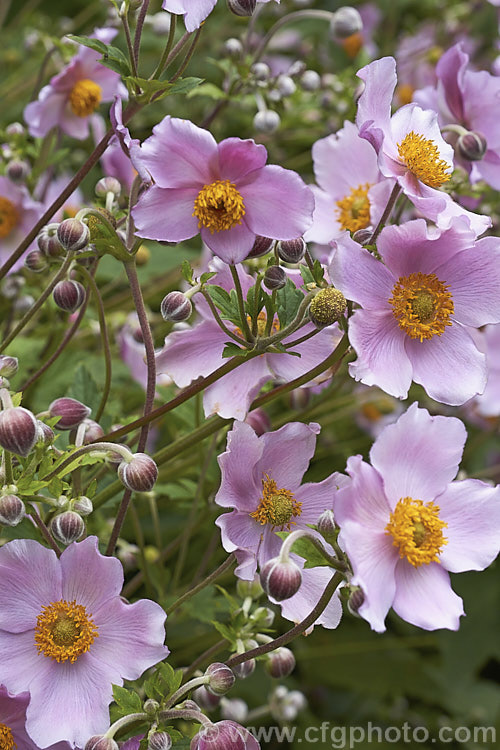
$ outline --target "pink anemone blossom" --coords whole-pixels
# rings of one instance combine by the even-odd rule
[[[302,583],[297,593],[288,599],[275,603],[280,605],[282,617],[297,624],[306,618],[314,609],[335,572],[331,567],[325,566],[302,569]],[[334,629],[339,625],[342,615],[342,606],[336,591],[323,612],[306,632],[306,634],[310,633],[317,624],[327,629]],[[343,486],[347,479],[339,474],[338,487]],[[295,562],[299,559],[294,554]]]
[[[446,404],[459,405],[484,390],[487,368],[484,354],[478,349],[469,330],[500,321],[500,239],[491,236],[475,241],[473,232],[465,221],[457,219],[449,230],[429,229],[422,218],[399,226],[388,226],[381,232],[377,245],[382,263],[347,236],[338,242],[330,268],[331,278],[347,298],[361,305],[349,320],[349,337],[358,359],[350,365],[351,375],[367,385],[377,385],[391,395],[405,399],[412,380],[421,384],[432,398]]]
[[[24,186],[16,185],[4,176],[0,176],[0,264],[4,264],[27,234],[31,230],[43,213],[43,205],[32,199]],[[11,272],[19,269],[23,265],[25,254],[13,265]],[[32,242],[26,252],[33,248]]]
[[[371,466],[358,455],[348,459],[347,469],[352,481],[336,494],[334,504],[335,518],[340,527],[339,542],[348,555],[353,571],[352,582],[363,590],[365,599],[358,611],[378,633],[385,630],[385,618],[391,606],[402,619],[426,630],[445,628],[458,630],[460,616],[464,614],[462,601],[451,588],[449,574],[472,570],[484,570],[496,557],[500,549],[500,489],[476,480],[452,481],[457,473],[467,433],[462,422],[455,418],[431,415],[415,403],[394,424],[387,427],[376,440],[370,452]]]
[[[124,680],[135,680],[148,668],[166,657],[170,651],[163,645],[165,613],[159,605],[146,599],[127,605],[120,596],[123,580],[122,566],[116,558],[100,555],[96,537],[89,537],[83,541],[69,545],[58,560],[54,552],[31,540],[14,540],[0,548],[0,681],[11,693],[30,692],[31,698],[26,714],[26,732],[40,748],[64,740],[74,746],[83,747],[90,736],[104,733],[109,726],[108,706],[112,699],[112,684],[122,685]]]
[[[333,508],[333,499],[338,487],[345,483],[346,478],[336,472],[321,482],[301,484],[315,450],[316,437],[320,430],[319,424],[289,423],[277,431],[264,433],[259,438],[247,423],[236,422],[228,435],[227,450],[218,458],[221,471],[221,484],[214,501],[224,508],[233,508],[232,512],[221,515],[215,522],[221,530],[222,543],[226,551],[235,553],[239,564],[235,571],[237,576],[246,580],[253,579],[258,565],[262,567],[268,560],[278,555],[283,541],[275,532],[308,527],[315,523],[324,511]]]
[[[89,48],[82,46],[69,64],[57,75],[52,78],[49,84],[41,89],[37,100],[28,104],[24,111],[24,117],[31,135],[35,137],[43,137],[53,128],[57,126],[71,137],[82,140],[89,135],[89,120],[101,102],[112,101],[116,94],[126,97],[127,93],[125,87],[120,82],[120,75],[99,63],[102,54]],[[95,30],[94,37],[108,45],[117,33],[117,29],[104,28]]]
[[[183,15],[185,26],[187,31],[191,32],[200,27],[201,23],[205,20],[215,7],[217,0],[163,0],[162,8],[174,14]],[[256,0],[260,3],[266,3],[270,0]],[[281,0],[274,0],[279,3]]]
[[[30,696],[28,692],[23,692],[17,695],[11,695],[2,684],[0,687],[0,746],[6,750],[10,748],[20,750],[39,750],[38,745],[34,743],[27,733],[25,728],[26,718],[26,710],[30,700]],[[70,746],[66,742],[62,742],[51,746],[46,750],[70,750]]]
[[[218,144],[209,131],[198,127],[189,121],[167,116],[153,128],[153,135],[142,144],[140,159],[155,181],[155,185],[142,194],[133,212],[137,233],[140,237],[172,242],[178,242],[189,239],[200,233],[202,239],[211,250],[227,263],[238,263],[245,259],[252,248],[256,235],[285,240],[297,238],[307,230],[311,223],[314,201],[312,193],[296,173],[275,165],[266,165],[267,153],[265,147],[250,140],[229,137]]]

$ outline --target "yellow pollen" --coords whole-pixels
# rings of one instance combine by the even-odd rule
[[[0,722],[0,750],[14,750],[17,746],[12,734],[12,730],[4,724]]]
[[[102,97],[102,92],[101,88],[97,83],[90,79],[83,79],[76,82],[71,91],[69,97],[69,101],[72,112],[79,117],[86,117],[93,113],[99,105]]]
[[[421,342],[435,335],[441,335],[447,326],[452,325],[450,318],[454,311],[454,306],[451,293],[447,291],[448,287],[433,274],[424,274],[417,272],[405,277],[400,277],[392,290],[392,297],[387,301],[393,306],[393,315],[397,319],[399,327],[412,339],[418,338]]]
[[[259,337],[264,337],[267,324],[267,317],[266,313],[263,309],[258,315],[257,320],[257,333]],[[280,330],[280,325],[278,320],[273,320],[271,328],[270,335],[272,335]],[[236,327],[235,332],[239,335],[244,337],[243,333],[240,327]],[[247,314],[247,320],[251,328],[252,322],[252,318]]]
[[[294,521],[290,519],[300,516],[302,503],[297,500],[292,492],[283,488],[278,488],[276,482],[266,474],[262,481],[262,496],[256,510],[249,515],[262,525],[271,524],[273,529],[277,527],[289,530]]]
[[[7,237],[17,225],[19,221],[19,213],[15,205],[8,199],[0,195],[0,239]]]
[[[357,32],[345,38],[341,42],[341,44],[348,57],[351,59],[355,58],[363,46],[363,37],[361,33]]]
[[[443,534],[442,529],[448,525],[438,517],[440,508],[432,502],[424,504],[421,500],[406,497],[399,500],[394,510],[390,516],[390,520],[385,528],[386,534],[393,536],[393,545],[399,548],[400,557],[405,558],[415,567],[432,562],[440,562],[438,555],[447,541]]]
[[[368,197],[368,191],[371,185],[367,183],[352,189],[349,195],[336,202],[339,223],[343,229],[353,232],[366,227],[370,225],[370,205]]]
[[[242,223],[242,217],[246,214],[243,199],[235,185],[227,180],[217,180],[201,189],[195,201],[193,215],[199,219],[199,229],[203,226],[209,229],[211,233],[228,230]]]
[[[76,601],[69,602],[62,600],[42,607],[42,611],[37,620],[37,625],[35,629],[35,642],[39,653],[51,658],[59,662],[69,661],[73,664],[80,655],[88,651],[92,643],[98,635],[98,630],[89,614],[87,614],[85,606],[76,604]]]
[[[397,86],[396,91],[397,96],[401,105],[409,104],[413,100],[414,88],[410,84],[406,83],[407,84],[401,84]]]
[[[438,188],[449,180],[451,175],[449,166],[446,161],[440,158],[437,145],[430,139],[429,139],[412,131],[405,136],[402,142],[398,144],[398,153],[403,162],[416,178],[425,184],[431,187]]]

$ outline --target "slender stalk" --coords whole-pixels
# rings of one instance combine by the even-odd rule
[[[184,676],[186,679],[197,670],[199,666],[207,661],[212,660],[212,658],[226,648],[227,643],[225,639],[222,639],[218,641],[199,656],[197,658],[184,672]]]
[[[139,62],[140,48],[141,39],[144,22],[146,17],[149,5],[150,0],[143,0],[141,8],[138,17],[134,37],[133,56],[135,64],[136,71],[137,71]]]
[[[14,485],[14,479],[12,461],[12,455],[10,451],[4,449],[2,457],[3,467],[3,471],[4,475],[2,483],[6,485]]]
[[[308,9],[294,12],[287,14],[275,23],[263,39],[256,51],[254,57],[254,61],[258,61],[265,51],[268,44],[274,35],[285,25],[294,21],[300,21],[308,19],[318,19],[330,23],[335,14],[329,11],[321,10]]]
[[[165,58],[161,68],[157,72],[157,76],[160,77],[164,71],[168,66],[177,56],[180,52],[190,37],[192,32],[185,32],[181,38],[171,50]]]
[[[233,565],[236,559],[234,553],[231,553],[221,565],[201,582],[189,590],[169,607],[165,610],[168,616],[179,607],[217,579]]]
[[[170,26],[169,33],[166,46],[161,58],[157,66],[154,71],[149,78],[149,80],[153,80],[157,78],[163,69],[169,54],[172,47],[175,36],[176,24],[176,16],[171,14],[170,22]]]
[[[374,244],[378,236],[382,229],[385,225],[391,213],[397,199],[401,191],[401,188],[398,183],[395,183],[390,195],[388,202],[384,211],[376,227],[367,244],[371,245]]]
[[[317,328],[302,336],[299,338],[285,344],[284,343],[285,348],[289,349],[302,343],[319,333],[323,329]]]
[[[133,76],[136,77],[138,76],[135,55],[130,32],[130,28],[128,19],[128,15],[125,11],[124,13],[120,13],[122,24],[124,30],[131,68]]]
[[[50,533],[47,527],[43,521],[36,508],[34,508],[34,512],[30,516],[39,529],[42,535],[52,549],[58,557],[62,554],[62,551],[57,544]]]
[[[213,302],[208,292],[203,288],[202,293],[206,300],[209,306],[213,316],[215,320],[224,333],[232,339],[238,343],[243,346],[248,347],[248,342],[230,330],[224,323],[220,316],[218,311]]]
[[[230,264],[230,269],[234,283],[237,297],[241,324],[241,329],[247,341],[252,342],[254,338],[251,333],[247,318],[245,311],[243,293],[238,273],[234,264]]]
[[[260,272],[257,277],[256,282],[254,289],[254,308],[252,316],[252,327],[251,331],[254,338],[257,336],[258,330],[258,320],[259,308],[260,292],[263,276]]]
[[[206,685],[209,681],[209,676],[201,676],[191,680],[180,687],[169,698],[165,705],[166,710],[174,706],[179,702],[180,698],[188,692],[201,685]]]
[[[197,31],[191,44],[189,48],[185,58],[181,64],[176,72],[170,80],[169,78],[169,83],[174,83],[183,73],[187,67],[192,57],[201,33],[201,26]]]

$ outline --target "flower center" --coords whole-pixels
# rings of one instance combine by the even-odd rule
[[[355,58],[363,46],[363,42],[364,42],[362,34],[359,31],[345,38],[341,42],[341,44],[348,57],[351,59]]]
[[[87,614],[85,606],[77,605],[75,601],[69,602],[62,600],[42,607],[42,611],[37,620],[37,625],[35,629],[35,642],[39,653],[60,662],[69,660],[73,664],[82,653],[87,652],[98,634],[98,630],[89,614]]]
[[[278,488],[276,482],[266,474],[262,482],[262,496],[256,511],[249,513],[260,525],[271,524],[273,528],[277,527],[289,529],[293,523],[292,518],[300,516],[302,503],[297,500],[292,492],[283,488]]]
[[[91,79],[83,79],[76,82],[71,91],[69,97],[70,106],[73,113],[80,117],[86,117],[93,113],[99,105],[102,97],[102,91],[100,86]]]
[[[415,89],[411,85],[407,83],[403,83],[398,85],[396,89],[396,93],[398,97],[400,104],[403,105],[410,103],[412,100]]]
[[[15,742],[12,734],[12,730],[4,724],[0,722],[0,750],[13,750],[18,747]]]
[[[263,337],[265,334],[267,323],[267,313],[263,310],[258,313],[257,319],[257,332],[258,336]],[[271,328],[270,335],[272,335],[280,330],[280,325],[278,320],[273,320]],[[240,336],[244,337],[243,333],[240,327],[236,327],[235,332]],[[247,314],[247,320],[251,328],[252,322],[252,318]]]
[[[352,189],[349,195],[336,202],[339,223],[343,229],[353,232],[366,227],[370,224],[370,205],[368,197],[368,191],[371,185],[367,183]]]
[[[398,321],[398,325],[410,338],[419,340],[428,339],[435,335],[441,335],[447,326],[452,324],[450,317],[454,311],[454,306],[451,293],[447,291],[448,287],[433,274],[424,274],[417,272],[405,277],[400,277],[392,290],[392,297],[387,301],[393,306],[393,315]]]
[[[4,238],[8,236],[13,229],[15,228],[19,221],[19,213],[15,205],[8,199],[0,195],[0,238]]]
[[[203,226],[209,229],[211,233],[228,230],[242,223],[241,219],[245,212],[243,198],[236,188],[235,184],[225,180],[217,180],[201,189],[195,201],[193,215],[199,219],[199,229]]]
[[[409,170],[422,182],[431,187],[438,188],[450,179],[449,166],[446,161],[440,158],[437,145],[430,139],[426,139],[412,131],[405,136],[402,142],[398,144],[398,151],[399,155]]]
[[[420,500],[406,497],[399,500],[394,510],[390,516],[390,520],[385,529],[386,533],[392,536],[394,546],[399,548],[400,557],[405,558],[415,567],[432,562],[440,562],[438,555],[447,541],[443,534],[442,529],[448,525],[439,518],[439,507],[432,502],[424,503]]]

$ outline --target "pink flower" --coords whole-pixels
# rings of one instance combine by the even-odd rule
[[[277,239],[295,239],[310,227],[314,202],[313,195],[296,173],[274,165],[266,165],[267,153],[265,147],[250,140],[229,137],[218,144],[210,133],[188,121],[167,116],[153,128],[153,135],[141,145],[141,158],[143,165],[150,173],[156,183],[141,196],[133,212],[138,235],[145,238],[174,242],[186,240],[200,233],[202,239],[214,253],[227,263],[240,263],[252,248],[256,234]]]
[[[486,379],[485,355],[478,350],[468,329],[500,321],[500,239],[488,236],[474,243],[474,233],[463,220],[457,220],[449,230],[429,229],[422,218],[399,226],[388,226],[381,233],[377,245],[383,263],[347,237],[338,241],[330,268],[331,278],[347,298],[362,305],[349,320],[349,337],[359,359],[350,366],[352,376],[368,385],[377,385],[391,395],[405,399],[412,380],[421,384],[432,398],[445,404],[458,405],[484,390]]]
[[[26,710],[30,700],[29,693],[25,692],[15,695],[11,695],[2,684],[0,685],[0,737],[2,749],[17,748],[17,750],[39,750],[38,745],[35,744],[28,735],[25,728],[26,718]],[[51,746],[46,750],[70,750],[70,746],[65,741]]]
[[[198,28],[201,24],[208,16],[215,7],[217,0],[163,0],[162,8],[174,14],[184,15],[184,22],[187,31],[191,32]],[[257,2],[264,3],[270,2],[268,0],[257,0]],[[279,4],[280,0],[276,0]]]
[[[246,580],[252,580],[258,567],[279,554],[282,542],[276,531],[303,528],[316,523],[323,510],[332,509],[335,492],[347,479],[336,472],[319,483],[300,484],[315,450],[316,436],[321,428],[317,424],[289,423],[277,431],[264,433],[259,438],[248,424],[237,421],[228,435],[227,450],[218,457],[221,473],[221,484],[214,501],[224,507],[233,508],[233,512],[219,516],[216,523],[221,529],[222,543],[226,551],[235,552],[239,564],[235,571],[237,576]]]
[[[484,569],[495,559],[500,549],[500,489],[476,480],[452,481],[457,472],[466,437],[465,426],[458,419],[439,416],[433,417],[414,403],[395,424],[387,427],[376,440],[370,452],[371,465],[364,462],[361,456],[350,457],[346,465],[352,482],[337,493],[334,505],[334,513],[341,530],[339,540],[349,557],[353,570],[352,582],[363,589],[365,600],[358,611],[377,632],[384,632],[386,615],[391,607],[405,620],[426,630],[445,628],[457,630],[463,610],[462,600],[452,590],[448,573]]]
[[[43,137],[53,128],[57,126],[71,137],[82,140],[88,136],[89,130],[88,126],[90,117],[102,102],[112,101],[116,93],[126,97],[126,89],[120,82],[120,75],[97,62],[103,55],[89,48],[82,46],[69,64],[57,75],[52,78],[49,85],[42,88],[37,101],[29,103],[24,111],[24,117],[31,135],[35,137]],[[95,30],[94,37],[108,45],[116,34],[118,30],[104,28]]]
[[[5,263],[19,244],[36,223],[43,213],[43,206],[30,197],[25,187],[15,184],[5,177],[0,176],[0,264]],[[24,255],[12,267],[11,272],[19,269],[23,265]],[[32,242],[26,252],[33,248]]]
[[[317,604],[334,573],[332,568],[325,566],[324,567],[306,568],[302,569],[302,583],[297,593],[288,599],[276,603],[280,605],[282,617],[295,623],[301,622],[306,616],[310,614]],[[323,612],[306,632],[306,634],[310,633],[316,625],[320,625],[327,629],[335,629],[340,622],[342,615],[342,606],[336,591]],[[339,487],[345,484],[346,478],[340,475]]]
[[[377,150],[380,170],[384,176],[396,179],[405,194],[423,216],[435,222],[440,228],[448,228],[454,217],[466,217],[477,236],[482,233],[491,225],[490,217],[472,213],[453,201],[451,196],[439,189],[448,181],[453,170],[453,148],[442,138],[437,120],[437,113],[431,110],[424,110],[415,103],[408,104],[398,109],[391,118],[391,101],[397,81],[394,57],[385,57],[370,64],[358,71],[358,75],[365,83],[365,88],[358,101],[357,123],[361,137],[366,138]]]
[[[13,693],[30,692],[31,698],[26,714],[26,730],[34,742],[42,748],[62,740],[82,748],[90,736],[103,733],[109,726],[108,706],[112,699],[112,684],[122,685],[124,679],[135,680],[148,668],[167,656],[170,651],[163,645],[165,614],[159,605],[146,599],[127,605],[120,596],[123,579],[122,566],[116,558],[100,555],[96,537],[90,537],[81,542],[70,544],[58,559],[54,552],[31,540],[14,540],[0,548],[0,681]]]
[[[486,356],[488,371],[486,386],[483,393],[475,397],[471,403],[466,405],[481,417],[496,417],[500,416],[500,325],[496,325],[489,325],[484,328],[482,334],[482,342]]]

